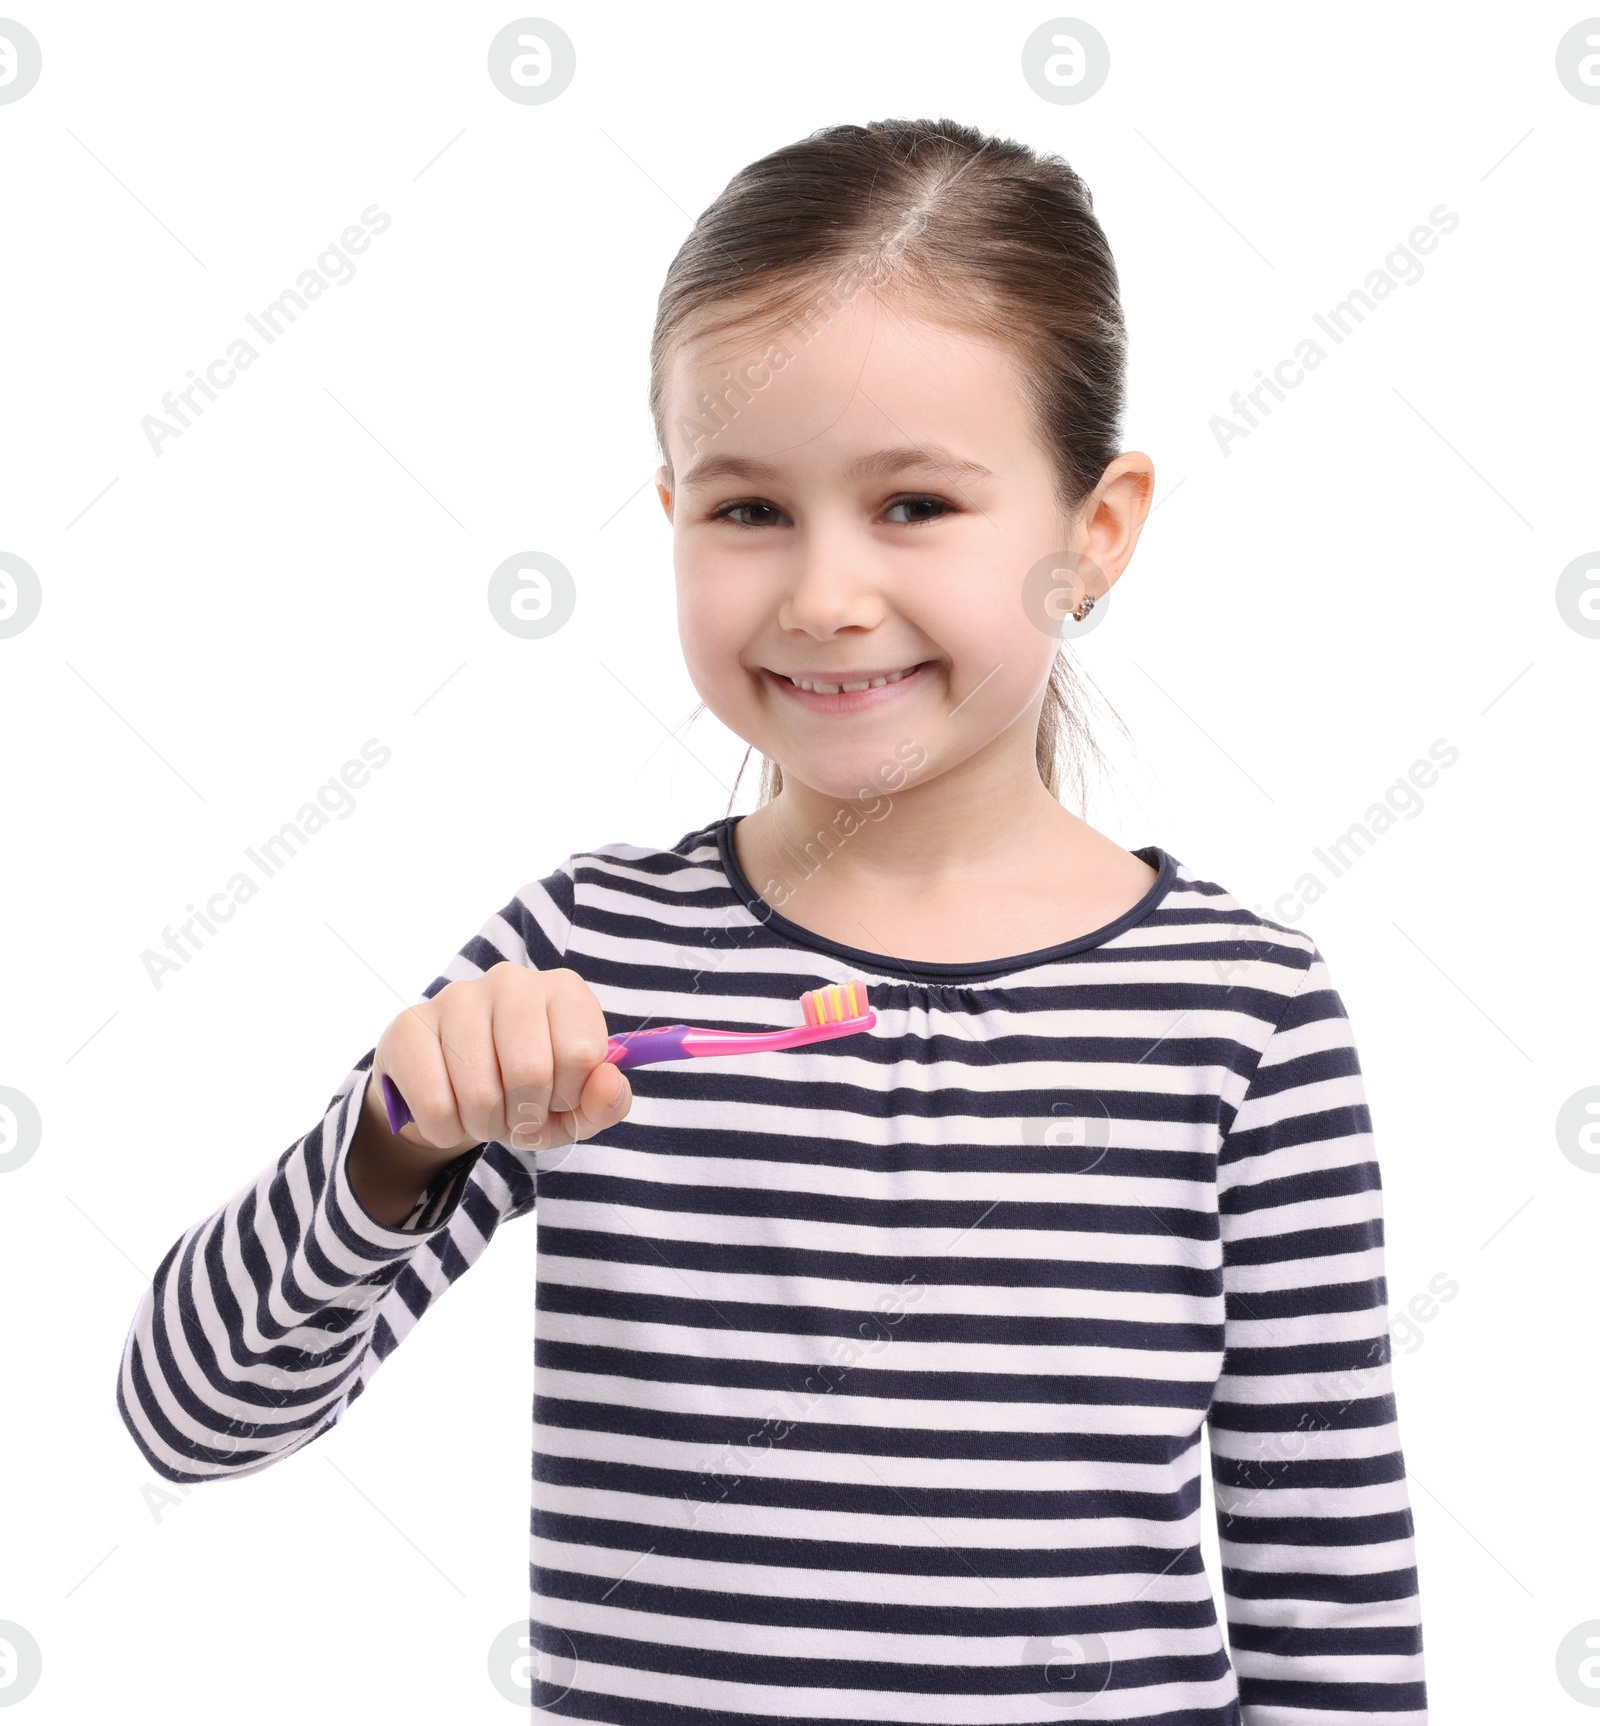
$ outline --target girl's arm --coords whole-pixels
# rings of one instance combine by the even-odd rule
[[[369,1214],[350,1182],[349,1156],[366,1099],[374,1051],[370,1049],[347,1075],[318,1123],[216,1211],[190,1229],[168,1250],[143,1298],[125,1340],[117,1388],[118,1411],[141,1452],[161,1477],[183,1483],[256,1472],[301,1448],[336,1423],[435,1300],[478,1259],[501,1222],[530,1213],[535,1199],[532,1157],[498,1143],[471,1147],[437,1173],[402,1220],[389,1223]],[[466,945],[419,998],[429,1000],[451,982],[480,975],[502,960],[550,970],[564,963],[574,883],[564,869],[526,887]]]
[[[1302,1715],[1335,1726],[1381,1717],[1421,1725],[1426,1719],[1419,1595],[1410,1504],[1391,1379],[1380,1174],[1351,1026],[1320,953],[1314,949],[1306,976],[1269,1039],[1224,1137],[1218,1175],[1226,1296],[1226,1358],[1208,1422],[1229,1634],[1245,1724]]]

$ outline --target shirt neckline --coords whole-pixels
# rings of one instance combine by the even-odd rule
[[[1168,893],[1176,877],[1177,861],[1160,846],[1148,845],[1132,852],[1158,871],[1157,878],[1140,900],[1105,926],[1053,945],[995,959],[966,962],[930,962],[885,955],[839,942],[810,930],[785,916],[757,893],[739,863],[733,843],[733,829],[743,815],[727,815],[713,824],[719,861],[735,897],[764,925],[785,941],[847,961],[854,968],[880,974],[894,974],[925,981],[954,983],[989,979],[1042,965],[1098,946],[1142,921]]]

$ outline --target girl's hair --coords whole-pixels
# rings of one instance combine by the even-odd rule
[[[1075,513],[1118,453],[1125,396],[1126,340],[1115,263],[1086,186],[1065,160],[948,120],[890,120],[825,127],[744,167],[699,218],[666,272],[651,344],[650,409],[657,439],[670,471],[664,412],[668,369],[676,344],[737,328],[782,328],[793,346],[813,340],[841,301],[868,287],[933,311],[940,321],[1006,342],[1018,358],[1028,401],[1057,471],[1056,502],[1065,520]],[[1103,768],[1105,759],[1075,699],[1089,680],[1059,649],[1047,685],[1036,741],[1038,771],[1052,795],[1059,795],[1063,755],[1083,807],[1087,788],[1084,755]],[[703,395],[690,434],[715,433],[749,396],[747,385],[731,381],[719,401]],[[779,764],[762,757],[761,802],[768,802],[782,786]]]

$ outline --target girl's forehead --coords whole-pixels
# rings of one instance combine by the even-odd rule
[[[686,337],[667,358],[663,427],[674,463],[689,464],[709,447],[795,451],[815,439],[835,450],[844,444],[905,445],[929,442],[1004,445],[1026,436],[1027,413],[1019,412],[1025,379],[1011,350],[988,334],[924,308],[876,305],[864,296],[807,325],[755,318]]]
[[[890,297],[873,289],[841,295],[824,289],[795,298],[786,296],[777,303],[737,305],[704,314],[699,324],[687,327],[668,353],[668,372],[718,371],[769,357],[828,357],[871,341],[1010,354],[975,302],[900,293]]]

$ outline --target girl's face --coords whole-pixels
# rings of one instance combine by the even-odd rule
[[[873,797],[906,782],[908,764],[920,783],[988,748],[1016,755],[1031,776],[1039,709],[1058,639],[1030,620],[1024,578],[1050,554],[1085,549],[1100,562],[1104,550],[1059,518],[1052,461],[1038,440],[1011,353],[993,341],[894,310],[868,289],[809,326],[811,336],[729,337],[680,345],[667,378],[665,413],[671,469],[660,469],[657,486],[673,526],[680,637],[693,685],[719,719],[807,787],[841,800]],[[1099,592],[1126,561],[1114,545]]]

